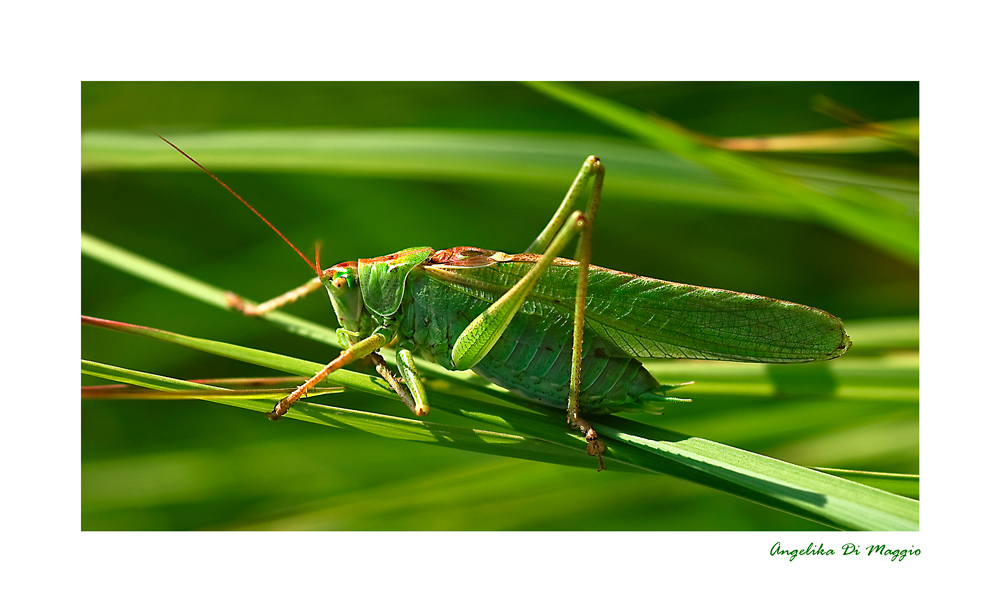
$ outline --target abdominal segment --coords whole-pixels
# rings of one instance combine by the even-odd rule
[[[572,319],[537,307],[527,307],[517,314],[492,350],[472,370],[481,376],[532,401],[565,410],[568,404],[570,372],[572,357]],[[402,304],[398,331],[400,346],[449,369],[454,369],[451,359],[451,351],[457,338],[473,319],[487,307],[488,303],[470,296],[447,290],[425,276],[415,275],[410,280],[410,289]],[[635,358],[611,354],[609,347],[599,337],[584,333],[580,407],[583,413],[605,413],[618,411],[644,393],[658,388],[659,384]]]
[[[472,370],[487,379],[524,397],[555,408],[566,409],[568,401],[572,358],[572,324],[539,325],[536,317],[518,314],[499,341],[485,358]],[[586,413],[605,413],[619,410],[643,393],[658,388],[658,382],[649,374],[638,360],[627,357],[609,357],[602,340],[585,335],[581,377],[580,409]]]

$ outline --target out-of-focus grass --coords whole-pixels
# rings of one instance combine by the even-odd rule
[[[302,261],[211,180],[153,151],[161,142],[151,134],[105,131],[153,125],[219,174],[303,248],[321,237],[325,263],[384,254],[421,243],[441,248],[463,243],[515,252],[528,245],[551,214],[585,155],[599,153],[609,169],[604,201],[595,232],[594,263],[648,276],[752,292],[819,306],[845,319],[856,345],[826,370],[837,382],[833,392],[809,395],[794,367],[769,370],[746,364],[719,364],[718,377],[700,372],[690,394],[696,401],[653,419],[658,425],[805,465],[883,472],[917,472],[917,269],[912,263],[793,214],[773,213],[788,205],[690,162],[627,141],[627,136],[515,84],[321,84],[311,90],[302,84],[84,84],[83,227],[88,232],[252,299],[267,299],[309,278]],[[582,470],[389,441],[290,422],[274,425],[255,414],[196,402],[156,403],[85,403],[83,409],[83,526],[100,529],[285,528],[814,529],[816,524],[674,479]],[[808,109],[809,96],[823,92],[879,121],[916,116],[916,87],[905,84],[589,84],[582,88],[709,135],[735,136],[837,128],[836,123]],[[329,347],[282,333],[267,324],[198,305],[89,260],[83,261],[83,313],[169,329],[323,362],[331,357]],[[873,186],[903,207],[915,208],[917,161],[905,152],[828,156],[785,155],[765,158],[810,186],[834,192],[841,186]],[[84,328],[84,357],[181,378],[263,375],[271,372],[137,339]],[[260,154],[243,150],[258,129],[321,128],[340,153],[321,152],[329,166],[296,168],[260,164]],[[93,164],[95,137],[138,142],[125,159],[146,149],[164,164],[127,169],[128,162]],[[441,136],[432,164],[420,164],[428,152],[392,145],[392,133],[364,132],[367,128],[391,128],[397,134]],[[209,145],[220,128],[249,136],[231,152],[254,163],[230,165]],[[328,301],[318,298],[291,306],[290,311],[322,323],[334,321]],[[405,407],[394,401],[362,397],[357,407],[407,417]],[[650,366],[663,380],[685,380],[686,361]],[[567,521],[565,507],[590,507],[597,499],[600,510]],[[817,384],[826,374],[808,372],[800,377]],[[363,132],[354,140],[340,138],[346,128]],[[358,157],[366,136],[374,151]]]

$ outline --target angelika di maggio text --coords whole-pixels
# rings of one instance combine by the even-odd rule
[[[851,543],[847,543],[841,546],[841,556],[860,556],[864,550],[867,556],[878,556],[889,557],[891,561],[902,561],[908,556],[919,556],[921,552],[920,548],[898,549],[888,548],[885,544],[871,545],[863,547]],[[783,548],[780,542],[776,542],[770,549],[770,556],[788,555],[789,561],[793,561],[799,556],[829,556],[837,554],[836,549],[832,548],[826,549],[822,543],[817,546],[811,542],[805,549],[791,549]]]

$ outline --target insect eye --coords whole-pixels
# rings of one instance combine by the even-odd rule
[[[348,287],[348,283],[345,277],[339,277],[335,279],[334,278],[333,283],[334,287],[340,290],[344,290]]]

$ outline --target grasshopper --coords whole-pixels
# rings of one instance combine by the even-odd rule
[[[566,411],[567,424],[583,433],[589,454],[598,458],[600,472],[606,447],[584,415],[610,413],[687,400],[664,395],[678,385],[661,385],[643,366],[639,358],[689,358],[762,363],[795,363],[834,359],[852,346],[841,320],[820,309],[756,295],[657,280],[591,265],[591,237],[606,170],[598,156],[588,156],[551,220],[524,254],[510,254],[474,247],[412,248],[382,257],[347,261],[325,269],[311,260],[238,194],[176,145],[159,136],[223,186],[270,226],[311,268],[316,278],[267,302],[254,306],[232,293],[228,305],[250,316],[259,316],[325,287],[340,325],[336,335],[346,349],[312,377],[279,401],[266,416],[276,421],[329,374],[363,357],[372,356],[377,370],[416,416],[425,416],[431,408],[413,353],[451,370],[471,370],[490,381],[536,403]],[[392,373],[378,351],[395,340],[399,375]],[[575,260],[557,257],[576,239]],[[576,210],[592,180],[590,195],[584,210]]]

